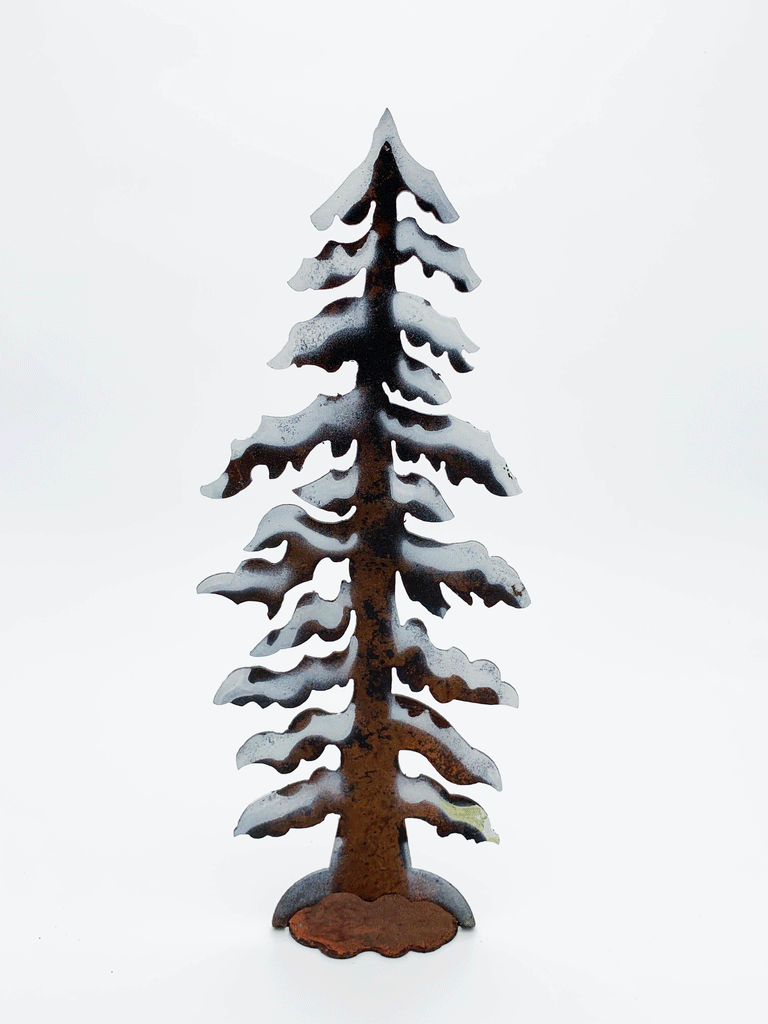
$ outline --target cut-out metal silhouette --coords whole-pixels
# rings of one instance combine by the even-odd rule
[[[469,745],[439,713],[419,701],[393,692],[393,673],[415,693],[427,688],[436,700],[517,706],[517,694],[489,660],[470,661],[458,648],[436,649],[420,619],[399,622],[394,594],[398,573],[409,597],[440,617],[449,609],[442,585],[470,604],[475,593],[488,605],[527,606],[529,598],[515,570],[476,541],[441,543],[407,529],[405,517],[436,524],[453,516],[436,486],[424,476],[399,470],[397,461],[416,462],[423,455],[455,485],[467,477],[498,495],[516,495],[520,488],[486,433],[455,417],[424,412],[419,404],[441,405],[451,397],[439,374],[413,354],[412,347],[428,346],[434,356],[446,355],[458,373],[471,370],[464,354],[476,350],[455,319],[440,315],[421,297],[396,291],[395,268],[415,255],[429,277],[438,269],[462,292],[480,284],[463,251],[422,230],[413,218],[397,219],[397,196],[410,191],[421,209],[447,224],[458,218],[433,173],[415,162],[403,147],[388,110],[377,127],[368,157],[311,217],[317,229],[328,229],[337,215],[346,224],[359,224],[374,206],[371,227],[356,243],[329,242],[315,259],[305,259],[290,283],[296,290],[333,288],[365,272],[364,294],[331,302],[313,319],[293,326],[286,347],[269,363],[273,368],[313,365],[333,373],[349,360],[358,364],[355,388],[340,396],[321,395],[303,411],[286,417],[264,417],[254,436],[232,444],[231,460],[221,478],[201,490],[209,497],[230,497],[249,485],[254,467],[266,466],[270,479],[279,476],[289,463],[299,470],[314,447],[326,441],[337,458],[354,448],[353,464],[294,490],[305,503],[338,515],[336,522],[319,521],[295,504],[280,505],[265,515],[246,550],[255,553],[286,543],[280,562],[250,557],[234,572],[209,576],[197,589],[239,602],[263,602],[273,618],[294,586],[310,581],[321,560],[348,561],[349,578],[332,601],[305,593],[287,624],[269,633],[251,653],[258,658],[316,637],[337,642],[354,626],[347,648],[322,658],[305,656],[293,670],[278,672],[259,664],[232,671],[217,693],[215,703],[299,706],[314,692],[353,682],[353,695],[346,710],[336,713],[311,708],[298,714],[284,733],[264,732],[249,738],[237,754],[237,766],[262,762],[286,774],[335,743],[341,754],[339,769],[318,768],[310,777],[258,799],[244,811],[235,833],[260,838],[314,825],[330,814],[340,815],[330,866],[298,880],[279,900],[272,923],[279,928],[295,919],[294,936],[337,957],[360,951],[340,932],[352,911],[330,913],[343,893],[369,903],[385,898],[377,933],[357,946],[398,956],[410,949],[431,949],[452,937],[456,926],[473,927],[474,917],[464,897],[446,880],[410,865],[405,821],[410,817],[426,820],[443,836],[456,832],[477,842],[498,840],[482,807],[425,775],[409,778],[398,766],[402,749],[422,753],[448,783],[502,785],[497,767],[487,755]],[[387,940],[380,922],[411,903],[435,903],[449,923],[440,940],[401,923]],[[307,922],[308,908],[315,908],[315,933]],[[416,908],[420,922],[429,908]]]

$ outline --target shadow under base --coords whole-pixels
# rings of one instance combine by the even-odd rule
[[[294,939],[303,944],[318,949],[327,956],[340,959],[349,958],[365,951],[373,951],[390,958],[401,957],[410,951],[430,952],[449,942],[456,935],[458,924],[455,917],[437,904],[426,900],[411,900],[399,895],[387,894],[370,903],[351,893],[333,893],[316,904],[298,911],[290,918],[289,929]]]

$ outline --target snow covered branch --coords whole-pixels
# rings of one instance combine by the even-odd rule
[[[401,351],[393,363],[385,379],[389,387],[400,392],[404,399],[409,400],[421,399],[431,405],[439,405],[449,401],[451,393],[438,374],[424,363]]]
[[[319,563],[326,557],[334,561],[344,560],[353,549],[357,541],[347,522],[328,524],[325,531],[298,506],[280,505],[266,514],[255,537],[245,549],[254,551],[286,542],[286,550],[282,559],[276,563],[263,559],[246,559],[234,573],[220,573],[207,578],[198,585],[197,592],[224,596],[238,604],[247,601],[265,603],[270,619],[278,612],[287,593],[295,586],[311,579]]]
[[[340,515],[346,515],[353,506],[353,500],[356,494],[359,480],[359,471],[357,465],[353,464],[348,470],[333,470],[316,480],[294,489],[294,493],[311,505]]]
[[[452,281],[459,292],[467,292],[476,288],[482,282],[470,265],[464,249],[448,244],[437,236],[427,234],[419,226],[415,219],[410,217],[398,222],[396,229],[396,245],[401,255],[406,258],[415,255],[421,263],[426,276],[431,277],[436,270],[444,272]]]
[[[347,738],[354,725],[354,705],[350,704],[344,712],[334,713],[316,709],[305,710],[295,717],[285,732],[263,732],[250,737],[237,752],[237,767],[259,763],[273,767],[279,772],[284,774],[296,769],[302,760],[314,760],[319,757],[328,745],[340,743]]]
[[[390,492],[393,500],[401,506],[405,512],[422,521],[429,522],[444,522],[453,519],[453,514],[435,485],[424,477],[415,473],[400,476],[391,466],[389,470],[390,482]]]
[[[350,623],[352,606],[349,583],[342,582],[338,596],[331,600],[322,599],[317,593],[304,594],[299,600],[292,616],[287,624],[270,632],[250,653],[255,657],[263,657],[280,650],[298,646],[313,636],[329,642],[340,639],[346,631]]]
[[[426,687],[439,702],[446,703],[456,699],[474,703],[501,704],[518,707],[518,695],[513,687],[502,680],[497,665],[485,659],[471,660],[458,648],[452,647],[447,650],[437,648],[431,643],[425,625],[419,619],[410,619],[404,625],[396,624],[394,634],[397,645],[395,663],[398,677],[416,693]]]
[[[378,241],[378,234],[373,229],[359,240],[349,243],[328,242],[317,257],[304,259],[299,270],[288,283],[295,291],[302,291],[309,288],[319,290],[331,288],[350,281],[363,269],[367,269],[374,257]]]
[[[283,836],[289,829],[311,827],[321,822],[330,813],[338,813],[345,785],[339,772],[319,767],[308,780],[295,783],[261,797],[249,805],[243,813],[235,830],[235,835],[248,835],[255,839],[270,836]]]
[[[477,347],[464,333],[456,319],[439,314],[428,301],[418,296],[403,292],[396,292],[392,300],[392,312],[395,325],[398,329],[404,331],[409,341],[416,347],[428,344],[435,357],[447,353],[450,363],[457,372],[469,372],[473,367],[466,361],[462,352],[477,352]]]
[[[351,173],[331,197],[315,211],[311,218],[313,225],[320,230],[330,227],[336,215],[346,224],[356,224],[361,222],[367,214],[371,204],[375,199],[374,167],[383,148],[387,147],[393,158],[400,180],[394,187],[397,192],[406,190],[412,193],[421,209],[433,213],[443,224],[457,220],[458,215],[446,196],[433,172],[425,168],[412,158],[403,146],[390,112],[386,109],[376,128],[368,155],[361,165]]]
[[[332,302],[313,318],[296,324],[290,331],[288,341],[284,348],[267,364],[274,369],[284,369],[292,364],[298,367],[305,365],[314,365],[331,372],[338,370],[345,361],[359,359],[359,349],[366,344],[370,313],[368,301],[363,297],[347,297]]]
[[[440,590],[443,583],[469,605],[472,601],[472,595],[476,594],[489,607],[501,601],[516,608],[527,607],[531,601],[516,571],[499,556],[490,557],[486,547],[477,541],[446,543],[418,536],[405,531],[402,538],[399,567],[405,588],[411,598],[420,602],[434,614],[442,616],[449,607]]]
[[[271,479],[279,476],[290,462],[300,470],[310,452],[319,444],[330,440],[333,456],[342,456],[349,448],[361,424],[361,399],[357,390],[346,394],[334,397],[320,395],[306,408],[293,416],[281,417],[264,416],[256,433],[247,439],[233,441],[231,448],[231,460],[224,473],[216,481],[201,488],[203,495],[213,498],[229,497],[241,491],[250,484],[252,470],[259,465],[266,465]]]
[[[405,696],[396,695],[391,702],[391,717],[399,726],[397,736],[401,748],[413,750],[425,756],[443,777],[453,784],[462,785],[485,783],[498,790],[502,788],[499,770],[490,757],[469,745],[451,725],[447,720],[426,705]]]
[[[381,424],[395,442],[398,455],[405,461],[416,462],[423,454],[436,470],[444,465],[450,483],[457,484],[466,477],[484,486],[492,493],[504,496],[520,494],[521,490],[505,461],[495,448],[489,434],[456,417],[431,415],[390,403],[379,415]]]
[[[357,639],[353,638],[347,648],[343,651],[333,653],[323,658],[305,657],[295,668],[282,672],[273,671],[261,666],[239,668],[230,673],[215,695],[214,703],[220,705],[229,703],[240,705],[254,702],[263,708],[275,703],[285,707],[297,707],[306,700],[313,691],[324,691],[336,686],[344,686],[349,682],[358,649]]]
[[[481,806],[471,799],[450,793],[435,781],[424,775],[413,778],[400,774],[397,780],[398,793],[406,805],[403,817],[414,817],[425,821],[434,826],[441,837],[456,833],[476,842],[489,841],[499,843],[498,835],[493,831],[487,814]]]

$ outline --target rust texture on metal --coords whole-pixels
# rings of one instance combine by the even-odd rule
[[[315,317],[294,327],[272,367],[313,365],[333,373],[349,360],[357,364],[356,386],[345,395],[321,395],[303,411],[286,417],[264,417],[254,436],[232,444],[231,460],[221,478],[201,490],[210,497],[230,497],[249,485],[254,468],[264,465],[273,479],[290,463],[299,470],[314,447],[328,441],[335,458],[352,451],[352,463],[294,491],[305,503],[338,515],[335,522],[320,522],[297,505],[278,505],[264,517],[246,551],[256,553],[286,542],[280,562],[250,557],[236,571],[208,577],[197,590],[265,604],[271,618],[279,612],[294,587],[311,580],[320,561],[348,562],[348,578],[332,601],[307,593],[300,598],[288,623],[270,632],[251,653],[258,658],[316,637],[332,643],[350,635],[346,648],[321,658],[305,656],[293,670],[278,672],[259,664],[234,670],[219,688],[216,703],[298,706],[314,692],[353,682],[352,700],[342,713],[304,709],[283,733],[260,733],[248,739],[238,753],[237,764],[264,763],[286,774],[335,744],[342,754],[339,769],[318,768],[311,776],[257,800],[245,810],[235,832],[259,838],[317,824],[331,813],[340,817],[330,866],[295,882],[278,903],[272,923],[279,928],[291,923],[293,934],[335,956],[354,955],[360,945],[395,957],[408,949],[435,948],[417,939],[427,906],[409,911],[415,928],[404,928],[400,952],[386,915],[403,915],[403,901],[434,904],[464,928],[475,923],[467,901],[448,881],[410,865],[405,819],[418,818],[433,824],[440,836],[457,833],[475,841],[498,841],[484,810],[470,798],[453,794],[428,776],[409,777],[399,767],[400,750],[422,753],[446,781],[457,786],[483,782],[501,789],[499,770],[488,756],[470,746],[440,714],[416,699],[392,693],[393,673],[413,691],[429,690],[435,699],[517,706],[517,695],[489,660],[470,661],[460,650],[434,648],[420,619],[399,620],[394,593],[398,574],[409,597],[440,617],[449,609],[442,585],[467,602],[476,594],[487,605],[527,606],[528,596],[515,570],[476,541],[444,544],[411,531],[404,518],[440,523],[453,517],[436,485],[419,473],[403,472],[395,461],[416,462],[423,455],[454,484],[468,477],[499,496],[520,493],[516,481],[486,433],[457,418],[422,411],[421,405],[443,405],[451,396],[437,371],[412,355],[412,347],[428,346],[433,356],[445,355],[458,373],[472,369],[464,354],[476,349],[455,320],[437,313],[425,299],[396,291],[395,267],[416,255],[428,276],[440,269],[463,292],[480,284],[463,251],[423,232],[412,217],[397,221],[397,196],[411,191],[420,208],[445,223],[458,218],[433,173],[415,162],[404,149],[388,110],[378,125],[367,159],[311,218],[323,230],[338,216],[346,224],[360,223],[374,206],[370,229],[355,243],[328,242],[316,258],[306,260],[290,283],[295,289],[334,287],[365,271],[364,294],[331,302]],[[358,898],[358,904],[338,901],[339,893]],[[338,931],[340,919],[349,930],[348,942]],[[360,917],[359,900],[370,904]]]
[[[433,951],[452,939],[457,931],[457,919],[436,904],[428,901],[413,901],[394,894],[385,895],[373,901],[365,901],[350,893],[333,893],[316,904],[293,915],[289,925],[292,936],[303,944],[317,948],[330,957],[344,959],[365,951],[374,951],[388,957],[399,957],[410,951],[423,952]]]

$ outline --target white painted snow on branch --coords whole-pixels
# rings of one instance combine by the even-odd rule
[[[352,607],[349,582],[342,582],[339,593],[336,598],[330,600],[321,598],[317,593],[304,595],[299,601],[290,620],[286,625],[270,632],[251,652],[252,657],[261,657],[296,646],[312,636],[319,635],[324,639],[331,640],[339,639],[348,627]]]
[[[356,534],[349,535],[349,526],[345,523],[321,523],[313,519],[301,507],[291,504],[281,504],[268,511],[262,519],[254,537],[246,546],[244,550],[251,552],[257,552],[278,545],[284,541],[295,539],[312,548],[323,556],[338,560],[353,550],[358,539]]]
[[[216,481],[201,488],[201,492],[207,497],[220,498],[227,492],[236,493],[250,483],[250,473],[256,465],[266,465],[272,477],[280,474],[290,461],[299,469],[312,449],[324,441],[331,441],[332,447],[342,448],[333,454],[344,454],[361,426],[362,398],[358,388],[346,394],[337,396],[320,395],[307,407],[294,415],[283,417],[263,416],[258,430],[250,438],[232,441],[230,465]]]
[[[360,297],[347,297],[330,304],[319,314],[309,320],[295,324],[289,334],[289,339],[284,348],[267,364],[274,369],[285,369],[293,363],[300,366],[309,363],[322,366],[331,358],[335,363],[331,349],[334,343],[343,344],[348,358],[354,358],[351,343],[363,337],[368,323],[369,307],[367,299]]]
[[[464,768],[476,776],[478,781],[482,781],[499,791],[503,788],[499,768],[487,754],[471,746],[450,724],[436,724],[435,718],[441,718],[424,705],[420,714],[414,715],[409,712],[408,707],[420,706],[417,701],[395,697],[391,702],[391,716],[394,721],[425,734],[443,747]],[[407,741],[402,744],[408,750]],[[428,755],[417,747],[418,752]],[[441,766],[435,765],[439,772]]]
[[[455,318],[441,315],[424,298],[405,292],[396,292],[392,300],[392,312],[396,327],[403,330],[411,343],[417,346],[427,343],[435,356],[447,353],[452,366],[459,372],[465,372],[472,369],[463,357],[462,352],[476,352],[477,347],[464,332]]]
[[[452,416],[433,416],[390,404],[389,412],[382,411],[379,415],[382,424],[396,444],[398,455],[405,461],[415,462],[424,454],[436,470],[444,463],[449,480],[454,484],[468,477],[496,494],[510,496],[521,494],[521,488],[502,457],[493,444],[489,432],[480,430],[468,422]]]
[[[421,208],[433,213],[442,223],[451,223],[458,219],[458,215],[443,191],[434,173],[414,160],[405,149],[401,141],[391,113],[386,109],[374,133],[371,147],[366,158],[360,166],[350,174],[337,191],[312,214],[311,221],[317,229],[324,230],[331,225],[336,215],[342,219],[365,199],[371,185],[374,166],[383,146],[388,143],[404,184],[417,200]]]
[[[464,249],[448,244],[437,236],[428,234],[421,229],[414,218],[408,217],[397,223],[395,235],[396,246],[403,256],[415,255],[420,261],[428,277],[436,270],[442,271],[452,280],[457,290],[465,292],[473,290],[482,282],[471,266]]]
[[[277,672],[258,666],[239,668],[230,673],[221,685],[214,698],[214,704],[257,702],[263,708],[275,702],[285,707],[296,707],[306,699],[312,691],[324,691],[336,686],[344,686],[349,681],[358,650],[357,640],[353,636],[346,651],[334,653],[324,658],[305,657],[295,668],[282,672]]]
[[[324,427],[358,422],[361,410],[361,399],[359,393],[355,390],[339,396],[320,395],[306,408],[295,414],[283,417],[264,416],[256,433],[247,439],[232,441],[232,458],[237,459],[242,457],[253,443],[276,448],[291,447],[311,441]]]
[[[207,578],[198,585],[198,593],[223,595],[237,604],[247,601],[266,603],[270,619],[278,612],[285,596],[295,586],[311,579],[319,563],[326,558],[340,562],[353,550],[357,542],[356,535],[351,535],[349,522],[321,524],[310,518],[303,509],[292,505],[280,505],[265,515],[256,535],[246,549],[250,551],[287,543],[285,553],[280,561],[272,562],[266,559],[250,559],[243,561],[234,573],[220,573]]]
[[[267,604],[270,617],[278,611],[283,598],[288,591],[300,583],[312,578],[316,565],[324,556],[319,553],[315,565],[308,566],[305,572],[298,571],[290,562],[285,560],[279,563],[271,563],[264,559],[243,561],[234,573],[228,572],[215,574],[202,581],[197,588],[197,593],[225,596],[237,604],[249,601]]]
[[[406,816],[421,818],[428,821],[436,826],[440,835],[457,832],[478,842],[484,841],[499,842],[499,838],[491,826],[487,813],[479,804],[466,798],[459,797],[449,793],[435,781],[423,775],[413,778],[398,773],[397,782],[398,795],[409,807],[406,811]],[[426,805],[426,809],[422,811],[419,805]]]
[[[355,464],[347,470],[333,470],[314,481],[301,486],[294,489],[294,493],[313,506],[343,515],[349,511],[352,501],[356,494],[359,480],[359,467]]]
[[[354,726],[355,714],[354,704],[350,704],[345,711],[338,713],[319,711],[312,713],[304,728],[291,732],[263,732],[250,737],[239,749],[236,760],[238,768],[264,761],[273,761],[280,762],[290,758],[294,748],[306,739],[316,739],[326,745],[339,743],[346,739]]]
[[[471,660],[458,648],[441,649],[434,646],[423,623],[417,619],[410,619],[404,624],[394,623],[394,633],[399,655],[409,655],[414,648],[423,658],[424,665],[428,673],[439,679],[459,678],[468,690],[490,690],[498,696],[499,704],[518,708],[518,695],[514,688],[502,680],[498,667],[492,662],[485,659]],[[424,677],[417,664],[416,671],[419,681]],[[398,662],[404,660],[399,657]]]
[[[425,580],[443,583],[467,601],[471,601],[471,594],[475,593],[487,604],[494,604],[501,599],[520,609],[530,604],[530,598],[516,571],[500,556],[490,556],[486,547],[478,541],[447,543],[417,536],[404,530],[401,541],[402,558],[401,573],[409,570]]]
[[[453,519],[453,514],[435,485],[419,474],[409,474],[401,477],[391,465],[389,469],[391,497],[399,504],[405,506],[405,510],[419,520],[427,522],[445,522]]]
[[[429,367],[417,360],[401,352],[394,364],[388,383],[394,389],[400,391],[404,399],[408,400],[421,399],[431,405],[440,405],[451,399],[451,393],[438,374]]]
[[[341,776],[338,772],[323,768],[315,771],[309,780],[286,787],[282,790],[269,793],[250,804],[243,813],[235,830],[235,835],[253,834],[257,837],[268,835],[282,835],[292,827],[307,827],[319,823],[326,815],[337,811],[344,791],[344,784]]]
[[[355,249],[355,244],[331,243],[333,247],[327,256],[321,256],[303,259],[300,269],[287,283],[296,291],[311,289],[317,290],[352,280],[362,270],[368,268],[374,257],[378,241],[378,234],[372,229],[367,235],[363,244]]]

